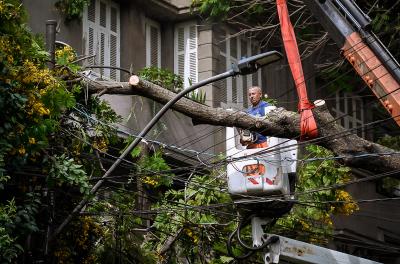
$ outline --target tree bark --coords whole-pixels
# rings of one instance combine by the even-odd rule
[[[319,134],[318,138],[305,143],[313,143],[324,147],[332,151],[336,155],[344,158],[337,160],[347,166],[367,170],[373,173],[391,172],[400,169],[400,155],[395,154],[389,155],[378,155],[384,153],[397,152],[394,150],[366,140],[357,136],[338,124],[329,112],[325,104],[312,109],[316,120]],[[260,118],[248,115],[244,112],[211,107],[198,103],[186,98],[182,98],[171,108],[191,118],[194,124],[206,124],[218,126],[231,126],[248,129],[258,132],[266,136],[270,136],[286,138],[298,138],[300,133],[300,115],[295,112],[288,111],[282,108],[276,110],[269,113],[266,117]],[[173,98],[176,94],[170,91],[152,83],[138,78],[137,76],[132,76],[129,82],[124,82],[88,81],[89,93],[115,94],[124,95],[139,95],[156,101],[162,104],[166,103]],[[366,154],[375,154],[377,155],[366,157],[354,157]]]

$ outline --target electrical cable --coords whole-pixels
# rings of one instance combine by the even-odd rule
[[[243,255],[238,256],[234,254],[232,248],[233,248],[232,245],[233,238],[234,238],[237,232],[237,228],[236,230],[232,232],[229,236],[227,240],[227,246],[226,244],[228,255],[238,260],[242,260],[246,259],[255,253],[255,251],[253,250],[248,250],[246,254],[245,252]]]
[[[396,91],[392,91],[391,93],[395,92]],[[369,73],[367,72],[365,73],[363,74],[365,74]],[[384,76],[379,77],[382,78]],[[371,59],[370,57],[368,60]],[[385,96],[389,95],[387,94],[388,95],[383,95]],[[322,88],[321,86],[320,89]],[[371,70],[373,70],[372,68]],[[333,81],[334,81],[334,80],[333,79]],[[389,92],[389,94],[390,94],[390,93]],[[382,95],[382,97],[383,97],[383,96]],[[379,99],[380,99],[380,98],[379,97]],[[348,114],[347,113],[347,115],[348,115]]]

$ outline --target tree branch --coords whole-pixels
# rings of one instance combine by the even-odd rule
[[[387,155],[358,158],[353,157],[360,155],[386,153],[395,151],[375,143],[365,140],[350,132],[336,122],[328,110],[325,104],[313,109],[314,116],[318,126],[319,138],[309,142],[325,147],[330,150],[337,156],[345,156],[339,162],[350,167],[366,169],[374,173],[381,173],[400,169],[400,155]],[[198,103],[186,98],[182,98],[171,108],[193,119],[193,124],[206,124],[218,126],[230,126],[248,129],[255,131],[267,136],[287,138],[296,138],[299,136],[300,114],[279,108],[275,111],[270,112],[267,117],[263,118],[254,117],[240,111],[233,111],[220,108],[214,108]],[[156,101],[163,104],[167,102],[176,95],[174,93],[150,82],[140,79],[136,76],[132,76],[129,82],[97,82],[88,81],[88,85],[90,93],[98,93],[106,89],[106,94],[134,95],[139,95]]]

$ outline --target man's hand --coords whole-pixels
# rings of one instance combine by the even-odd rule
[[[241,139],[240,140],[241,145],[246,146],[252,143],[251,141],[245,141]]]

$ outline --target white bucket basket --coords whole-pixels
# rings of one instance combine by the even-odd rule
[[[234,196],[241,195],[245,195],[266,196],[274,194],[290,195],[290,187],[288,173],[296,173],[297,157],[297,141],[282,138],[268,137],[267,141],[268,147],[266,148],[248,149],[240,144],[237,129],[230,127],[226,127],[226,133],[227,139],[226,143],[227,155],[228,160],[233,160],[227,164],[228,189],[229,193]]]

